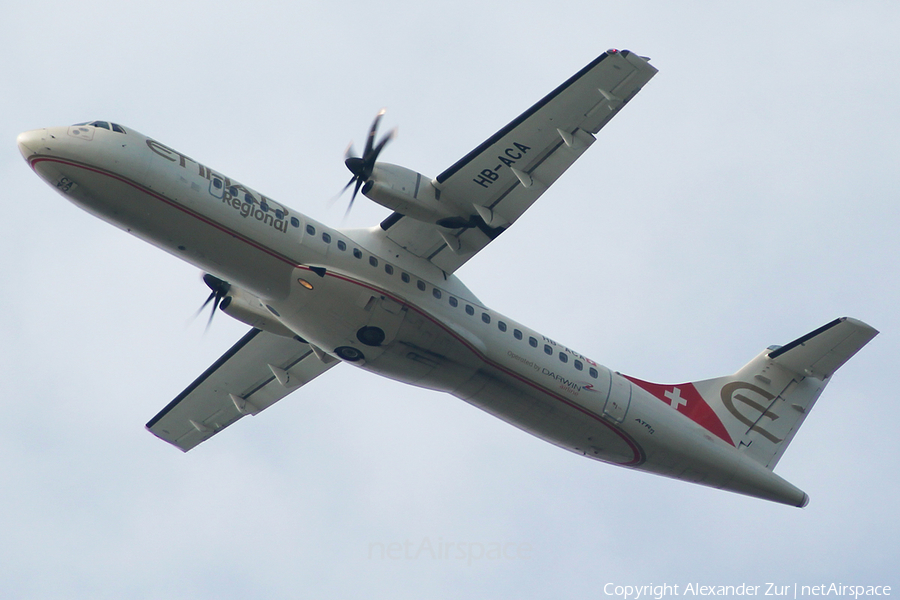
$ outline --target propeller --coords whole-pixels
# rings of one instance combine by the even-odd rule
[[[345,165],[354,175],[342,190],[341,195],[352,186],[355,186],[347,209],[344,218],[349,214],[359,190],[371,176],[378,156],[385,146],[396,134],[396,129],[391,130],[376,144],[375,142],[378,126],[382,117],[386,112],[383,108],[376,116],[368,133],[365,148],[361,157],[357,156],[351,142],[345,153]]]
[[[197,312],[198,317],[208,305],[213,302],[212,310],[205,329],[208,330],[210,326],[217,309],[222,301],[230,290],[231,284],[208,273],[203,275],[203,282],[211,289],[211,293]]]

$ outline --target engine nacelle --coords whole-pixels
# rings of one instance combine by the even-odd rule
[[[461,215],[457,207],[440,201],[440,191],[435,188],[432,181],[419,173],[397,165],[376,162],[371,176],[362,189],[364,195],[383,206],[414,219],[429,223],[436,223],[448,219],[468,218],[468,215]]]
[[[258,298],[231,285],[229,292],[222,300],[218,308],[235,319],[254,327],[278,335],[289,337],[295,337],[294,333],[278,321]]]

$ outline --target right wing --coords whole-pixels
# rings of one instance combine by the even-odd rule
[[[626,105],[655,74],[656,70],[646,59],[628,51],[610,50],[599,57],[442,173],[432,182],[441,203],[454,205],[461,211],[459,219],[445,219],[444,226],[422,222],[395,212],[382,223],[383,236],[416,255],[428,260],[447,273],[452,273],[518,219],[595,140],[594,135]]]
[[[149,422],[145,427],[154,435],[186,452],[247,414],[255,415],[337,364],[337,360],[325,354],[320,358],[309,344],[254,328],[249,332],[195,381]]]

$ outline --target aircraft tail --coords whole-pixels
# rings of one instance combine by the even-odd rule
[[[847,317],[837,319],[783,346],[770,346],[733,375],[673,386],[654,384],[629,377],[631,381],[692,419],[711,433],[731,444],[770,470],[774,468],[835,371],[872,339],[879,332],[861,321]]]
[[[783,346],[770,346],[733,375],[697,382],[692,384],[718,416],[736,446],[756,461],[770,469],[774,468],[835,371],[877,335],[878,331],[859,320],[845,317],[835,320]]]

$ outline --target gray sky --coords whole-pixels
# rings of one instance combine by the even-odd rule
[[[0,235],[4,292],[0,298],[0,374],[6,390],[0,429],[0,595],[11,598],[603,598],[603,584],[859,584],[900,586],[897,574],[898,409],[895,378],[898,349],[898,95],[900,6],[891,2],[617,3],[590,1],[332,3],[156,2],[136,6],[102,0],[88,3],[12,3],[5,10],[0,170],[7,197]],[[811,495],[810,507],[799,510],[595,463],[555,448],[452,398],[383,380],[348,367],[332,371],[279,404],[184,455],[143,430],[143,425],[243,334],[246,327],[220,314],[208,335],[191,317],[208,293],[195,269],[71,206],[30,172],[14,146],[20,130],[104,118],[135,128],[323,222],[338,226],[345,208],[326,204],[350,177],[341,160],[348,141],[360,146],[374,113],[387,106],[384,128],[401,128],[381,158],[435,176],[610,46],[649,55],[660,73],[598,137],[598,143],[508,232],[458,273],[485,303],[612,368],[655,382],[682,382],[732,373],[768,344],[783,344],[839,316],[857,316],[883,332],[836,375],[776,471]],[[359,201],[347,225],[368,226],[383,219],[385,209]],[[417,549],[449,543],[467,548],[467,559],[434,557]],[[492,544],[504,544],[514,556],[473,558]],[[383,556],[378,548],[409,543],[404,557]]]

